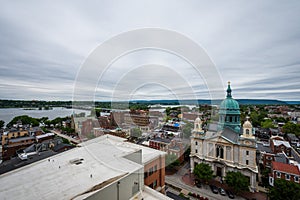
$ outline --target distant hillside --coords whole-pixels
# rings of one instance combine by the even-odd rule
[[[41,108],[50,107],[48,108],[55,107],[65,107],[70,108],[75,104],[71,101],[42,101],[34,100],[30,101],[26,100],[0,100],[0,108]],[[202,105],[208,105],[212,104],[217,105],[221,103],[222,99],[211,102],[211,100],[203,100],[205,99],[193,100],[188,99],[184,100],[134,100],[130,101],[131,104],[140,103],[138,104],[156,105],[154,104],[167,105],[193,105],[197,104]],[[238,103],[242,105],[287,105],[285,104],[294,105],[300,105],[300,101],[282,101],[278,100],[260,99],[237,99]],[[96,107],[109,108],[111,107],[111,102],[107,101],[100,101],[94,102],[82,101],[80,102],[76,102],[76,106],[81,106],[90,105],[94,103]],[[127,106],[126,101],[121,101],[113,103],[117,103],[120,108],[123,105]]]
[[[198,102],[198,104],[202,105],[207,104],[211,104],[211,100],[206,100],[200,99],[198,100],[153,100],[135,100],[130,102],[133,103],[141,103],[152,104],[171,105],[180,105],[178,104],[184,105],[184,104],[188,105],[192,105]],[[235,99],[242,105],[283,105],[290,104],[296,105],[296,104],[300,105],[300,101],[286,101],[263,99]],[[220,104],[222,100],[215,100],[214,99],[213,104]]]

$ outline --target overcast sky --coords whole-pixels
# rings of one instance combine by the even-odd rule
[[[71,100],[73,94],[76,77],[86,60],[93,51],[104,42],[119,34],[136,29],[151,27],[172,30],[188,37],[202,47],[215,65],[224,88],[230,79],[233,92],[233,97],[243,99],[265,99],[300,100],[300,1],[295,0],[281,1],[237,1],[152,1],[61,1],[8,1],[1,1],[0,16],[0,99],[12,99]],[[195,74],[191,65],[179,57],[170,53],[153,49],[142,49],[123,56],[110,65],[104,76],[99,77],[97,89],[94,83],[86,87],[91,87],[97,100],[110,100],[117,89],[124,92],[124,88],[130,88],[130,94],[117,94],[118,98],[143,99],[160,99],[189,98],[209,99],[210,95],[205,81],[200,76]],[[144,74],[158,78],[148,82],[143,80],[148,78]],[[159,80],[168,80],[160,84]],[[164,66],[160,72],[159,66]],[[135,82],[137,76],[141,79]],[[192,88],[192,93],[188,87]]]

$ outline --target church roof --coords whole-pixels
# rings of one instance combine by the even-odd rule
[[[221,135],[223,138],[228,140],[234,143],[238,143],[239,137],[238,133],[237,135],[236,132],[231,129],[227,127],[225,127],[221,133]]]
[[[251,122],[247,120],[247,121],[244,122],[243,127],[244,128],[252,128],[252,126]]]

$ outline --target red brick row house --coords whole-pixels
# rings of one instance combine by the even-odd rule
[[[294,182],[299,184],[300,172],[299,167],[291,164],[287,164],[273,161],[272,163],[271,172],[269,178],[269,183],[272,187],[274,184],[274,180],[277,179],[283,179],[289,181]]]

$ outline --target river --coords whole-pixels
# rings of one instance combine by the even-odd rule
[[[5,125],[11,121],[14,117],[22,115],[28,115],[28,116],[36,118],[47,117],[51,120],[56,118],[57,117],[64,117],[69,116],[74,113],[78,114],[84,112],[86,117],[87,116],[90,115],[91,112],[86,110],[72,109],[68,109],[63,107],[55,107],[51,110],[37,110],[39,109],[33,110],[25,110],[22,108],[8,108],[0,109],[0,120],[1,120],[5,121]]]

